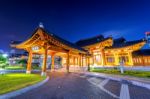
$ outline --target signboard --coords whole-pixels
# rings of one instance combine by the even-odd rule
[[[32,50],[35,51],[39,50],[39,46],[36,46],[32,47]]]

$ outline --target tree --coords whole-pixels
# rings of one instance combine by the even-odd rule
[[[23,66],[26,66],[27,62],[27,60],[26,59],[22,59],[17,62]]]
[[[1,54],[0,57],[0,64],[5,63],[7,62],[7,58],[2,56]]]
[[[0,56],[0,66],[1,68],[5,68],[7,62],[7,58],[2,56],[1,54]]]

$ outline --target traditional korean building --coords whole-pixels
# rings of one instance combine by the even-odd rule
[[[48,31],[41,25],[33,32],[33,33],[31,37],[26,40],[26,41],[19,43],[12,42],[10,47],[16,47],[14,48],[26,50],[29,54],[28,59],[27,69],[27,73],[30,73],[31,71],[32,56],[35,54],[39,54],[43,56],[42,76],[43,75],[45,75],[48,56],[51,56],[51,69],[54,69],[55,63],[54,65],[55,56],[58,56],[62,58],[62,66],[66,67],[66,70],[69,71],[69,66],[88,66],[86,65],[95,66],[116,66],[120,65],[120,62],[123,61],[125,66],[133,66],[138,64],[134,61],[136,51],[138,51],[146,44],[146,40],[143,39],[139,40],[132,41],[128,41],[124,38],[113,39],[112,37],[106,37],[106,39],[103,35],[99,35],[91,38],[80,40],[75,43],[72,43]]]
[[[150,66],[150,50],[148,49],[140,49],[142,50],[138,50],[134,52],[133,53],[133,57],[132,55],[133,59],[134,66]]]

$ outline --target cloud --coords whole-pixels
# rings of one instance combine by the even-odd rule
[[[121,35],[121,32],[117,31],[116,31],[110,30],[112,31],[107,31],[101,34],[104,35],[106,37],[111,36],[116,37]]]
[[[102,33],[102,35],[104,35],[106,37],[111,36],[115,38],[121,37],[127,35],[125,34],[129,34],[133,32],[135,30],[131,29],[128,29],[130,30],[110,30]]]
[[[5,52],[1,49],[0,48],[0,53],[4,53]]]

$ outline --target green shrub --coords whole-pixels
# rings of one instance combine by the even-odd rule
[[[118,69],[114,69],[113,67],[113,69],[101,68],[93,68],[89,71],[94,72],[102,73],[113,74],[126,75],[130,76],[143,77],[150,78],[150,72],[148,71],[134,71],[128,70],[123,73],[125,74],[121,74],[119,70]]]

